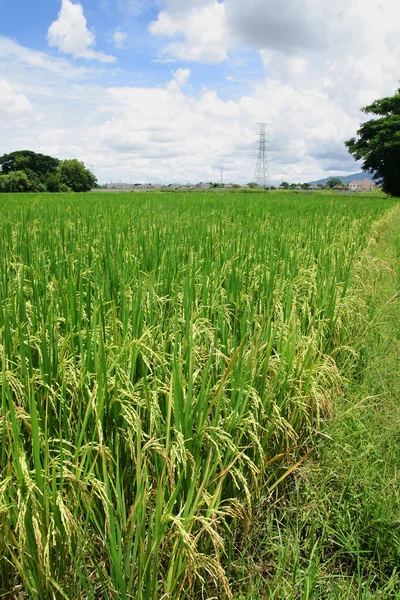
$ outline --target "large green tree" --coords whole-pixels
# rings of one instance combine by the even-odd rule
[[[49,173],[54,173],[57,169],[60,161],[56,158],[26,150],[16,151],[9,154],[6,154],[0,157],[0,166],[2,173],[7,174],[18,171],[31,172],[35,173],[39,177],[45,176]]]
[[[86,168],[83,163],[75,159],[70,160],[65,160],[60,163],[58,170],[60,177],[61,183],[67,186],[74,192],[85,192],[90,190],[97,185],[97,180],[91,171]]]
[[[326,187],[332,189],[337,186],[342,185],[342,183],[341,179],[337,178],[332,178],[328,180],[326,184]]]
[[[1,180],[0,191],[47,191],[51,192],[70,191],[83,192],[88,191],[97,185],[96,177],[79,161],[74,159],[62,161],[52,157],[26,150],[22,150],[0,156],[0,174]]]
[[[393,196],[400,197],[400,88],[394,96],[380,99],[361,109],[364,113],[375,115],[372,119],[362,124],[357,132],[357,136],[344,143],[356,160],[364,160],[362,169],[372,174],[374,179],[380,184],[385,192]]]

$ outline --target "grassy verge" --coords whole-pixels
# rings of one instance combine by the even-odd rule
[[[400,475],[398,469],[400,462],[400,296],[400,207],[398,206],[377,224],[370,244],[358,269],[359,294],[365,298],[364,310],[360,316],[359,338],[355,346],[358,357],[355,367],[350,375],[347,388],[315,446],[312,456],[290,483],[291,491],[281,489],[274,510],[270,509],[272,497],[264,498],[255,517],[255,525],[238,561],[237,577],[243,589],[251,589],[250,593],[236,597],[254,600],[263,598],[290,599],[341,599],[400,598]]]

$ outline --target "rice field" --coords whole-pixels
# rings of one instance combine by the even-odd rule
[[[0,195],[0,357],[1,363],[0,454],[0,597],[33,598],[170,600],[231,597],[231,567],[237,546],[251,528],[253,499],[271,493],[307,455],[316,429],[340,390],[341,373],[353,356],[352,344],[357,332],[357,298],[352,289],[355,266],[369,238],[372,224],[395,202],[372,194],[351,196],[295,194],[95,194],[87,195]]]

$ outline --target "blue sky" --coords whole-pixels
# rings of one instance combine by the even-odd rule
[[[224,168],[226,180],[245,182],[252,180],[256,160],[258,121],[267,121],[271,181],[306,181],[331,175],[352,173],[361,169],[347,153],[342,141],[354,135],[363,117],[358,108],[383,95],[391,95],[399,85],[400,44],[397,28],[400,10],[396,0],[335,0],[261,0],[34,0],[2,0],[2,18],[0,24],[0,153],[26,148],[64,158],[75,157],[85,162],[103,182],[112,180],[165,182],[218,180],[220,167]]]

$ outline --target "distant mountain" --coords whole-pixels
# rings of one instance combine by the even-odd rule
[[[361,172],[352,175],[344,176],[336,175],[325,178],[320,180],[309,182],[312,185],[316,185],[320,184],[325,185],[330,179],[337,178],[341,180],[342,184],[347,184],[351,181],[358,181],[366,179],[373,180],[372,175],[366,172]]]

